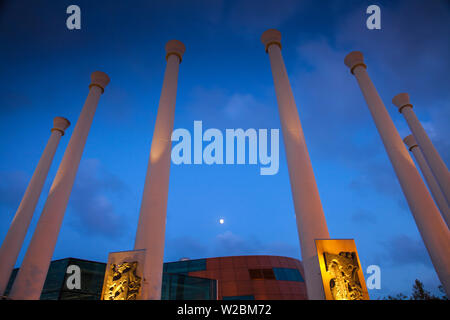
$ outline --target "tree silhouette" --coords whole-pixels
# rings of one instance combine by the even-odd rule
[[[384,300],[446,300],[448,299],[445,293],[442,285],[438,286],[439,290],[443,295],[439,297],[432,294],[429,291],[425,290],[423,283],[417,279],[416,279],[414,283],[412,293],[410,297],[407,296],[401,293],[398,294],[394,296],[390,296],[390,295],[384,298]]]

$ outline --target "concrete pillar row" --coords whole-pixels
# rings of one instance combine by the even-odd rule
[[[444,196],[437,182],[416,141],[413,135],[409,135],[403,139],[409,150],[413,155],[415,159],[421,170],[422,174],[435,201],[445,221],[446,221],[447,227],[450,226],[450,209]]]
[[[51,130],[51,134],[46,146],[30,181],[4,240],[0,248],[0,296],[4,294],[7,285],[18,256],[22,247],[25,238],[37,204],[58,146],[61,138],[64,134],[65,130],[70,126],[70,122],[66,118],[60,117],[55,117],[53,121],[53,127]]]
[[[94,116],[100,97],[110,80],[106,74],[99,71],[91,73],[91,83],[89,87],[89,92],[83,107],[52,185],[44,207],[23,261],[13,285],[10,293],[9,298],[16,300],[39,300],[47,274],[71,192],[84,148]]]
[[[447,251],[450,245],[450,233],[440,213],[417,170],[403,142],[378,93],[367,72],[362,52],[355,51],[348,54],[345,58],[344,63],[349,67],[351,72],[355,77],[357,81],[365,99],[397,177],[417,226],[438,276],[448,296],[450,292],[450,256]]]
[[[445,197],[448,207],[450,204],[450,174],[447,167],[422,126],[415,113],[408,94],[406,93],[400,93],[394,97],[392,101],[394,105],[398,107],[399,112],[404,116],[410,129],[418,144],[422,153],[436,180],[441,190]]]

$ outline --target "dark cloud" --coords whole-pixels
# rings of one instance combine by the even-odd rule
[[[444,102],[435,102],[436,107],[433,108],[430,113],[430,118],[429,122],[422,122],[426,131],[430,134],[430,138],[435,146],[440,155],[446,164],[450,163],[450,140],[447,138],[450,137],[450,128],[449,124],[450,114],[450,98]]]
[[[121,194],[126,191],[126,187],[122,181],[116,176],[106,171],[101,165],[100,161],[96,159],[88,159],[81,162],[72,193],[69,205],[73,210],[74,215],[71,222],[79,232],[88,234],[92,236],[100,235],[107,237],[117,237],[123,235],[122,230],[126,229],[130,226],[125,224],[121,214],[118,213],[111,199],[122,199]]]
[[[380,194],[391,197],[399,194],[400,186],[398,182],[394,171],[390,163],[386,161],[380,162],[368,160],[360,163],[360,166],[353,167],[361,172],[361,175],[351,181],[349,187],[354,191],[364,193],[367,191],[374,190]]]
[[[288,243],[280,241],[268,242],[262,241],[254,236],[244,237],[227,230],[226,232],[219,234],[211,241],[206,240],[202,241],[189,236],[185,236],[173,238],[166,241],[166,256],[168,260],[177,260],[183,257],[198,258],[243,255],[276,255],[293,257],[299,259],[300,253],[298,246]]]
[[[168,239],[166,240],[165,249],[165,254],[167,258],[166,261],[176,261],[184,257],[190,258],[191,259],[204,258],[209,256],[209,249],[206,242],[201,241],[192,237],[192,236],[185,235],[179,237]]]
[[[25,172],[19,171],[14,171],[10,172],[4,171],[0,173],[0,204],[4,205],[11,209],[17,209],[24,194],[28,184],[30,177]]]
[[[30,107],[32,106],[32,102],[30,98],[26,95],[17,91],[13,90],[8,90],[4,88],[0,90],[0,115],[3,115],[18,111],[20,112],[29,111]]]
[[[264,242],[253,236],[245,238],[230,231],[227,231],[218,235],[215,240],[214,253],[218,256],[241,255],[263,254],[270,255],[277,255],[294,257],[298,258],[300,253],[299,248],[291,244],[283,242]]]
[[[377,220],[376,218],[376,214],[367,210],[363,209],[359,208],[361,209],[358,209],[353,213],[351,217],[353,221],[359,224],[364,224],[364,225],[368,223],[371,224],[375,224]]]
[[[383,253],[384,261],[392,265],[398,266],[413,265],[421,265],[432,268],[432,265],[426,249],[421,239],[416,239],[404,234],[400,234],[391,238],[387,241],[382,241]]]
[[[385,196],[391,197],[397,200],[402,196],[401,190],[380,138],[361,93],[355,81],[343,63],[343,58],[346,54],[345,50],[336,49],[323,39],[319,39],[314,42],[307,43],[299,46],[297,51],[300,59],[307,65],[294,73],[293,80],[294,93],[297,98],[297,102],[309,149],[313,157],[327,162],[331,161],[345,170],[350,170],[352,179],[348,187],[356,194],[367,194],[374,191]]]
[[[450,145],[445,140],[450,134],[450,127],[447,122],[450,116],[449,104],[450,94],[448,88],[450,84],[450,62],[448,58],[450,54],[450,47],[444,39],[448,38],[448,21],[450,21],[450,11],[449,2],[444,0],[422,1],[412,0],[392,3],[388,2],[381,6],[382,14],[382,29],[378,32],[373,32],[362,27],[360,13],[364,8],[355,9],[341,24],[337,33],[337,47],[363,51],[367,63],[369,72],[389,112],[395,110],[391,102],[393,96],[401,92],[409,92],[416,113],[444,159],[450,160],[448,150]],[[393,118],[403,136],[410,133],[402,116],[394,111]]]
[[[107,106],[103,111],[105,118],[115,125],[122,125],[133,122],[136,110],[136,106],[137,102],[133,99],[134,97],[125,89],[119,85],[113,83],[108,86],[108,94],[104,98],[104,105]]]
[[[368,129],[374,127],[370,122],[368,111],[358,87],[343,64],[343,58],[346,54],[345,50],[335,49],[326,39],[318,39],[312,42],[305,43],[297,47],[297,59],[303,64],[291,76],[293,89],[306,137],[310,141],[308,145],[313,152],[322,158],[328,158],[331,153],[334,159],[342,162],[351,161],[348,165],[352,166],[358,161],[353,159],[354,155],[374,156],[375,152],[380,150],[370,145],[373,133]]]
[[[224,128],[278,128],[279,124],[278,119],[273,115],[276,111],[275,106],[271,105],[264,101],[264,97],[256,97],[252,94],[247,92],[230,92],[227,90],[219,88],[214,88],[196,87],[192,93],[187,107],[193,120],[202,120],[205,127]]]
[[[338,43],[341,47],[352,48],[352,50],[361,50],[365,54],[370,72],[380,71],[378,78],[383,79],[386,86],[397,84],[391,89],[403,91],[408,89],[416,99],[432,100],[446,98],[450,95],[448,88],[450,65],[448,58],[450,51],[450,47],[447,41],[442,41],[448,37],[448,22],[450,18],[449,2],[445,0],[434,0],[428,1],[413,0],[396,2],[388,1],[383,1],[381,5],[382,23],[382,29],[377,31],[368,30],[365,25],[365,6],[361,5],[352,10],[342,22],[336,33]]]
[[[350,169],[354,174],[349,187],[357,193],[363,194],[375,191],[379,194],[394,198],[402,208],[406,205],[399,184],[368,109],[356,81],[342,61],[351,50],[360,50],[364,53],[370,75],[402,137],[410,133],[402,116],[396,112],[391,102],[392,97],[399,92],[409,92],[417,114],[445,161],[449,161],[450,145],[446,140],[450,133],[450,127],[447,123],[450,116],[448,105],[450,94],[448,90],[450,65],[448,59],[450,47],[442,39],[448,37],[444,34],[448,27],[450,12],[445,1],[410,1],[392,5],[381,5],[382,15],[382,31],[368,30],[365,26],[365,4],[354,6],[347,12],[342,13],[334,33],[334,37],[328,38],[321,37],[301,43],[297,49],[297,68],[291,75],[292,83],[308,145],[313,158],[329,161],[331,154],[333,163],[338,162],[341,167]]]
[[[259,34],[269,28],[276,28],[291,18],[294,17],[300,8],[311,1],[304,1],[288,0],[276,1],[264,0],[260,1],[246,0],[235,2],[229,12],[228,21],[232,27],[242,32],[254,34],[254,33]]]

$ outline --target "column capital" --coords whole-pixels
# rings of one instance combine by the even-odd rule
[[[261,39],[260,37],[262,43],[264,44],[266,53],[268,52],[268,47],[269,49],[270,45],[275,44],[282,48],[281,43],[281,33],[279,30],[273,29],[268,29],[262,34]]]
[[[96,71],[91,74],[91,83],[89,86],[90,89],[92,86],[96,86],[102,89],[102,94],[104,91],[105,87],[109,84],[110,80],[109,76],[105,73],[100,71]]]
[[[403,108],[406,107],[412,107],[408,93],[400,93],[393,98],[392,101],[393,104],[398,107],[399,112],[401,113]]]
[[[61,132],[62,136],[64,135],[65,131],[70,125],[71,124],[69,120],[63,117],[55,117],[53,121],[53,127],[50,132],[57,131]]]
[[[364,57],[361,51],[353,51],[348,54],[347,55],[344,60],[345,65],[350,68],[351,73],[354,74],[354,69],[359,66],[363,66],[366,70],[367,66],[364,62]]]
[[[168,60],[169,56],[173,54],[174,55],[178,56],[180,60],[180,64],[182,61],[182,57],[184,54],[185,50],[185,46],[181,41],[177,40],[171,40],[167,42],[165,46],[166,54],[166,60]]]
[[[410,152],[414,147],[418,147],[418,145],[413,135],[407,135],[403,140],[404,144],[405,143],[409,150]]]

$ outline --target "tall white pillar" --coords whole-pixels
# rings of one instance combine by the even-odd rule
[[[382,101],[366,70],[362,53],[355,51],[347,55],[344,62],[355,76],[371,113],[388,155],[394,169],[415,221],[439,278],[448,296],[450,292],[450,257],[448,249],[450,245],[450,233],[439,211],[419,174]]]
[[[70,122],[66,118],[60,117],[55,117],[53,121],[53,126],[50,137],[31,179],[4,240],[0,249],[0,296],[3,295],[15,264],[21,249],[30,223],[49,171],[53,159],[61,138],[64,134],[65,130],[70,126]]]
[[[177,40],[170,40],[165,46],[167,62],[154,130],[142,200],[138,225],[135,241],[135,250],[146,249],[146,254],[143,273],[144,281],[140,299],[145,300],[160,300],[161,294],[166,217],[171,155],[171,136],[173,128],[179,67],[185,50],[184,44]]]
[[[308,298],[312,300],[321,300],[325,297],[314,239],[328,239],[329,235],[327,226],[309,155],[305,141],[301,124],[291,87],[281,52],[281,33],[274,29],[269,29],[262,34],[261,39],[269,56],[275,88],[285,147],[292,194],[293,198],[305,276]]]
[[[91,73],[91,81],[89,93],[73,132],[62,160],[57,172],[44,207],[23,261],[13,285],[10,293],[9,298],[16,300],[38,300],[40,296],[47,274],[62,222],[84,148],[93,119],[100,97],[109,81],[109,77],[105,73],[98,71]]]
[[[404,142],[413,155],[420,168],[424,178],[435,201],[440,210],[443,217],[447,224],[447,227],[450,226],[450,209],[444,196],[434,176],[423,155],[413,135],[409,135],[403,139]]]
[[[409,94],[405,93],[400,93],[394,97],[392,101],[394,105],[398,107],[399,112],[403,115],[407,122],[409,127],[417,142],[435,178],[439,185],[441,190],[445,197],[448,207],[450,204],[450,174],[447,167],[425,131],[413,110],[413,106],[410,102]]]

